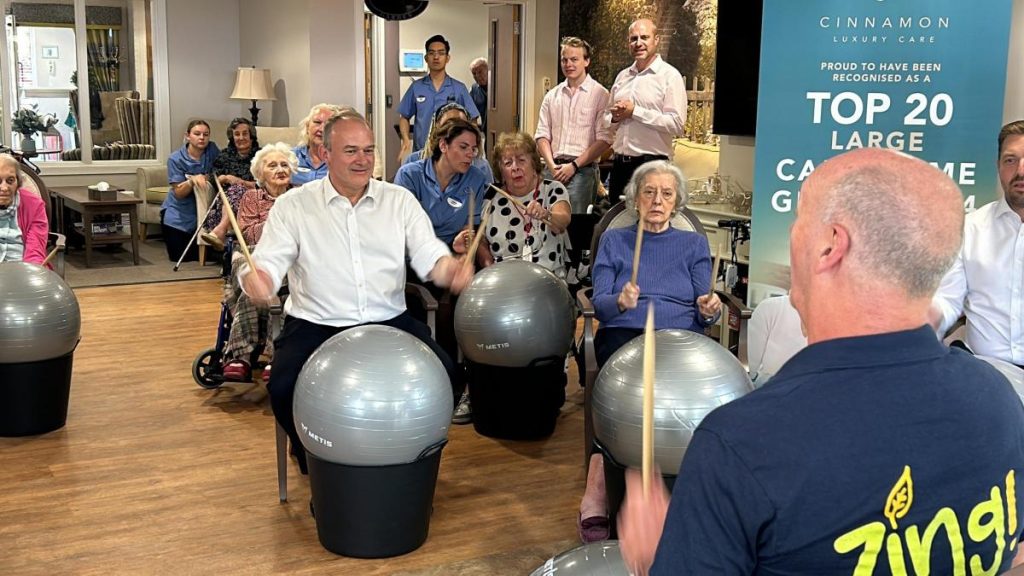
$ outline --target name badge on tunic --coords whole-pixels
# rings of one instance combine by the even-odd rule
[[[452,207],[456,209],[462,208],[463,204],[463,203],[457,199],[452,197],[448,197],[450,198],[447,198],[447,203]]]
[[[421,103],[425,102],[426,98],[425,96],[417,96],[416,99],[417,103]]]

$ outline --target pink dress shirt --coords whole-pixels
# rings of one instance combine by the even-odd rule
[[[684,81],[679,71],[658,55],[647,69],[639,72],[635,64],[619,73],[611,89],[609,106],[622,99],[631,99],[635,106],[632,117],[611,126],[616,130],[613,146],[615,153],[632,156],[647,155],[664,155],[671,158],[673,153],[672,140],[682,135],[686,117],[687,100]],[[611,112],[605,115],[610,123]]]
[[[588,75],[574,92],[570,88],[567,81],[563,81],[545,95],[541,105],[535,139],[547,139],[550,143],[553,157],[566,156],[578,157],[596,141],[601,140],[611,144],[613,140],[613,134],[609,121],[605,116],[609,101],[609,91]]]

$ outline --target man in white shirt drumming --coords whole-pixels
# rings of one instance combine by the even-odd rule
[[[539,151],[546,164],[544,176],[561,182],[568,191],[572,213],[577,214],[585,213],[596,197],[600,176],[597,162],[613,142],[609,123],[604,118],[610,92],[588,74],[591,46],[585,41],[575,37],[566,37],[561,40],[560,67],[566,79],[546,94],[541,105],[535,137]]]
[[[455,389],[454,398],[460,397],[462,382],[451,359],[432,339],[427,326],[407,313],[404,298],[406,256],[417,275],[459,293],[472,278],[473,266],[451,256],[446,245],[435,237],[430,220],[414,197],[403,188],[372,179],[374,164],[374,136],[364,117],[352,111],[344,111],[329,118],[323,128],[328,177],[308,183],[281,196],[268,217],[258,250],[254,255],[255,270],[241,269],[242,288],[254,301],[268,302],[288,274],[289,296],[284,307],[286,317],[281,334],[275,342],[274,370],[268,388],[275,417],[289,435],[302,473],[306,470],[305,454],[292,417],[292,401],[295,383],[304,362],[328,338],[350,327],[367,324],[381,324],[399,328],[426,342],[443,362]]]
[[[932,302],[931,315],[932,324],[941,334],[948,330],[963,313],[966,317],[966,343],[974,353],[997,358],[1020,366],[1024,365],[1024,235],[1024,119],[1006,124],[999,133],[998,173],[1004,196],[966,216],[963,244],[957,259],[944,278]]]
[[[619,73],[611,89],[610,99],[611,105],[607,116],[616,131],[613,146],[615,152],[609,185],[612,204],[617,202],[632,174],[639,165],[652,160],[669,159],[673,152],[672,139],[682,135],[686,117],[687,100],[684,82],[678,70],[660,57],[657,52],[659,41],[655,24],[650,19],[640,19],[629,25],[628,44],[635,63]]]

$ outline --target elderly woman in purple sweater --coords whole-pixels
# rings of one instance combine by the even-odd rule
[[[625,191],[627,206],[638,210],[641,219],[635,226],[607,230],[601,238],[593,270],[593,303],[600,326],[595,336],[595,352],[598,365],[602,366],[617,349],[643,332],[648,301],[654,303],[656,329],[673,328],[702,332],[705,327],[717,321],[721,311],[721,302],[716,294],[708,295],[711,281],[711,259],[707,238],[699,233],[671,228],[670,220],[686,201],[685,179],[680,169],[667,160],[647,162],[635,171]],[[586,491],[581,503],[578,530],[582,541],[587,542],[605,539],[609,532],[602,456],[596,452],[591,458]],[[641,224],[644,231],[637,284],[630,282],[637,229]]]

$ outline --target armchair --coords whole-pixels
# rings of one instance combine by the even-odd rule
[[[153,224],[159,228],[160,222],[160,209],[169,189],[167,170],[165,166],[144,166],[137,169],[137,179],[136,194],[140,196],[143,201],[139,212],[140,230],[140,241],[144,241],[147,236],[147,225]]]

